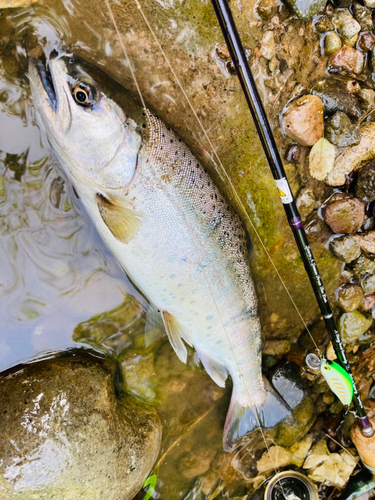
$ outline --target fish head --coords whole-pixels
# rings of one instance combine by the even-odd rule
[[[143,142],[142,137],[142,127],[139,110],[136,120],[124,111],[109,95],[106,89],[99,84],[87,70],[82,62],[65,54],[52,51],[45,65],[40,59],[30,58],[29,65],[29,76],[32,97],[38,120],[59,163],[74,178],[100,185],[113,189],[121,189],[130,183],[136,170],[138,155]]]

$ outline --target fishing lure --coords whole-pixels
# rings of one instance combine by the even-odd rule
[[[321,372],[323,376],[327,382],[330,388],[334,393],[340,400],[344,405],[350,405],[352,401],[353,397],[353,386],[352,381],[348,373],[338,364],[332,361],[322,359],[320,366]]]

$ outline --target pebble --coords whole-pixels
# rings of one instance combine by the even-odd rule
[[[334,25],[337,31],[343,38],[350,39],[357,35],[361,31],[361,27],[359,23],[353,18],[349,10],[345,8],[336,9],[335,13],[332,19]]]
[[[352,5],[352,10],[354,17],[361,27],[361,30],[365,32],[367,31],[371,31],[373,26],[372,19],[372,13],[370,9],[356,1]]]
[[[336,68],[342,68],[348,71],[348,72],[357,74],[361,73],[364,65],[364,54],[360,51],[353,48],[345,44],[341,49],[332,56],[329,62],[330,65]]]
[[[364,5],[367,7],[371,9],[375,8],[375,0],[363,0]]]
[[[332,238],[329,245],[331,250],[336,257],[345,262],[349,263],[357,259],[361,254],[361,249],[359,243],[353,237],[347,236],[341,236]]]
[[[257,5],[256,9],[258,14],[261,18],[261,19],[266,20],[270,18],[274,13],[276,10],[276,6],[274,0],[261,0]]]
[[[353,233],[358,231],[361,227],[363,223],[365,214],[365,206],[362,202],[355,198],[348,198],[326,203],[328,204],[323,208],[323,218],[332,231],[337,234],[342,233]]]
[[[363,255],[361,255],[354,263],[352,266],[353,273],[357,275],[362,276],[366,274],[366,273],[373,274],[375,273],[375,261]]]
[[[372,161],[360,170],[357,179],[355,187],[355,196],[365,203],[369,203],[375,200],[375,161]]]
[[[285,154],[285,158],[288,162],[295,163],[299,163],[302,159],[302,150],[299,144],[291,144],[293,145],[289,146]]]
[[[375,293],[375,275],[369,275],[363,279],[361,284],[364,292],[367,294]]]
[[[325,0],[285,0],[289,6],[297,16],[300,20],[306,21],[310,20],[317,12],[325,6],[326,2]]]
[[[358,42],[358,48],[362,50],[366,54],[372,47],[375,43],[375,37],[372,33],[368,32],[362,32],[359,37]]]
[[[302,220],[305,221],[308,217],[314,210],[316,201],[313,190],[310,186],[308,186],[301,189],[296,199],[296,204],[301,216]]]
[[[340,307],[346,312],[350,312],[356,310],[360,305],[362,301],[364,294],[362,289],[359,285],[351,284],[347,284],[340,287],[337,292],[337,301]]]
[[[374,308],[375,304],[375,293],[371,293],[369,294],[365,294],[361,303],[360,308],[365,311],[368,312],[369,312]]]
[[[366,122],[361,125],[359,129],[361,136],[361,140],[359,144],[355,146],[346,149],[336,160],[334,167],[330,172],[327,179],[327,183],[332,186],[340,186],[345,184],[347,175],[356,170],[359,170],[368,162],[375,158],[375,122]]]
[[[179,463],[178,468],[181,473],[185,478],[190,479],[203,474],[209,470],[213,456],[214,451],[206,449],[194,450],[194,452],[181,459]]]
[[[283,114],[282,121],[285,133],[293,140],[304,146],[313,146],[323,135],[323,128],[324,124],[323,119],[323,107],[321,99],[319,97],[311,95],[306,95],[292,102],[286,109]]]
[[[69,357],[50,359],[16,367],[3,374],[0,379],[0,403],[2,423],[0,427],[0,489],[7,492],[6,499],[23,499],[92,500],[131,500],[141,488],[159,453],[161,438],[161,423],[154,409],[125,394],[120,396],[114,382],[116,373],[115,362],[101,360],[96,352],[90,357],[82,355],[83,350],[76,351]]]
[[[361,106],[363,107],[365,112],[368,112],[373,106],[375,99],[375,92],[371,89],[360,89],[356,94],[357,97]],[[375,36],[374,39],[375,41]]]
[[[330,32],[327,32],[324,38],[324,55],[329,56],[335,53],[341,48],[342,44],[341,38],[340,37],[337,33],[333,31],[328,31]]]
[[[343,38],[343,44],[350,47],[354,47],[356,44],[358,40],[359,36],[359,34],[355,34],[352,38]]]
[[[362,336],[371,326],[373,321],[372,318],[368,318],[366,317],[358,311],[353,311],[342,314],[339,320],[338,325],[339,331],[341,336],[344,343],[350,343],[354,342]]]
[[[270,60],[275,56],[275,44],[273,31],[270,31],[270,30],[265,32],[261,40],[260,45],[260,53],[265,59]]]
[[[322,100],[323,104],[324,113],[330,115],[338,111],[341,111],[352,118],[357,119],[363,114],[357,98],[352,93],[348,91],[346,83],[344,79],[331,77],[333,78],[323,78],[315,82],[314,83],[311,89],[311,94],[318,96]]]
[[[326,120],[324,128],[324,137],[329,141],[336,146],[341,148],[346,147],[353,146],[359,144],[361,137],[359,132],[355,125],[353,125],[347,115],[340,111],[337,112]]]
[[[333,24],[330,18],[326,15],[319,15],[316,20],[314,24],[314,27],[317,32],[321,34],[325,33],[329,31],[332,31],[334,28]]]
[[[359,234],[354,236],[357,241],[359,244],[362,250],[368,253],[372,253],[375,254],[375,231],[368,231],[370,232]]]
[[[282,355],[286,353],[290,350],[291,344],[288,340],[269,340],[271,341],[266,341],[265,346],[263,350],[263,354],[277,356]]]

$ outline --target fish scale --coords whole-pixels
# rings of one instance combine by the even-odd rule
[[[172,346],[183,363],[187,358],[186,344],[194,347],[206,371],[218,385],[223,386],[229,374],[233,383],[232,396],[224,429],[224,448],[229,449],[239,437],[260,425],[270,427],[289,417],[290,409],[261,374],[261,331],[256,294],[250,272],[245,231],[238,216],[229,206],[212,179],[181,139],[150,111],[139,106],[132,96],[114,82],[95,71],[95,81],[83,63],[59,57],[49,58],[48,65],[52,78],[47,86],[48,76],[41,62],[31,58],[29,68],[32,95],[38,118],[56,158],[70,179],[96,228],[128,276],[161,315]]]

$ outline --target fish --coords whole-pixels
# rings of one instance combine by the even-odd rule
[[[29,74],[31,93],[38,123],[43,130],[56,160],[69,179],[93,223],[126,274],[161,317],[171,345],[182,362],[186,363],[189,346],[194,348],[205,370],[218,386],[224,387],[228,376],[232,378],[233,388],[223,433],[224,450],[230,450],[240,437],[258,427],[270,428],[291,417],[291,409],[262,374],[261,363],[262,338],[256,293],[250,270],[246,233],[240,218],[229,205],[208,173],[180,137],[132,94],[100,70],[76,57],[54,49],[45,60],[29,58]]]

